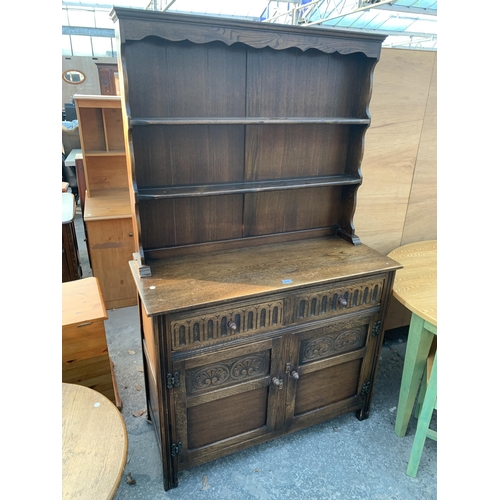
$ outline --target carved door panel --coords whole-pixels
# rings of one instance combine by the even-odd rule
[[[175,404],[175,432],[174,441],[182,443],[178,460],[179,470],[199,464],[242,448],[242,442],[263,441],[262,437],[272,432],[283,423],[283,415],[284,393],[282,384],[273,383],[273,379],[280,380],[279,368],[282,364],[282,343],[280,338],[253,343],[249,345],[216,351],[209,354],[199,355],[178,361],[174,361],[174,370],[179,373],[179,385],[174,392]]]
[[[376,316],[372,313],[354,314],[293,335],[290,344],[290,357],[292,361],[287,369],[287,376],[286,429],[306,427],[324,421],[346,411],[360,409],[364,400],[364,394],[369,387],[366,383],[372,375],[370,370],[371,362],[375,351],[376,339],[370,333]]]

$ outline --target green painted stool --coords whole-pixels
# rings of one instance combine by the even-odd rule
[[[437,433],[429,428],[429,424],[436,406],[437,398],[437,350],[434,357],[429,382],[426,381],[426,369],[427,361],[432,342],[437,332],[437,327],[413,313],[411,320],[406,351],[395,426],[395,433],[402,438],[406,433],[409,421],[416,399],[419,388],[421,388],[421,397],[416,412],[418,420],[417,428],[407,470],[407,474],[412,477],[416,477],[426,437],[437,441]]]
[[[412,243],[398,248],[387,255],[403,265],[403,269],[397,271],[393,289],[393,296],[408,309],[412,312],[396,418],[395,431],[400,438],[406,434],[408,424],[420,386],[420,396],[417,402],[415,416],[419,419],[407,471],[408,476],[416,477],[425,441],[428,436],[437,441],[437,433],[429,429],[429,424],[436,405],[437,395],[436,383],[437,377],[437,349],[432,366],[429,382],[427,383],[426,367],[432,343],[437,336],[437,240]]]

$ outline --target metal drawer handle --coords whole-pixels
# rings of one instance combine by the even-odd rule
[[[347,305],[347,301],[343,298],[341,296],[338,300],[338,303],[343,306],[346,306]]]
[[[228,322],[228,326],[231,330],[235,331],[237,330],[237,326],[235,322],[231,321]]]
[[[291,377],[296,380],[300,379],[299,378],[299,373],[296,371],[292,371],[291,373]]]

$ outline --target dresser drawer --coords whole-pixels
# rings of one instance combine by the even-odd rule
[[[173,350],[189,349],[196,345],[209,345],[225,339],[242,337],[246,335],[276,330],[283,326],[284,320],[283,300],[279,299],[256,303],[234,304],[224,307],[199,310],[193,313],[184,313],[171,316],[170,325],[170,330],[172,337],[172,346]]]
[[[361,311],[375,306],[380,304],[385,279],[383,275],[368,279],[352,280],[323,287],[312,287],[306,290],[302,290],[292,297],[292,316],[291,323],[299,323],[316,319],[322,319],[339,315],[349,312]]]

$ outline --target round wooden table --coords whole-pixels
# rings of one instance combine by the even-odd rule
[[[437,351],[429,356],[433,342],[437,335],[437,240],[409,244],[396,249],[387,255],[403,265],[403,269],[399,269],[396,274],[393,290],[394,297],[412,312],[407,344],[396,418],[395,431],[400,438],[405,435],[421,382],[425,384],[416,410],[419,420],[408,467],[407,473],[415,478],[426,436],[437,440],[437,433],[427,428],[436,402]],[[425,374],[428,361],[431,368],[428,382]]]
[[[63,383],[62,388],[62,499],[113,499],[124,471],[128,449],[128,438],[125,423],[121,414],[115,405],[103,395],[85,386]]]
[[[401,264],[405,267],[397,271],[393,288],[393,296],[412,312],[416,314],[424,320],[437,327],[437,240],[409,244],[398,248],[387,255]]]

